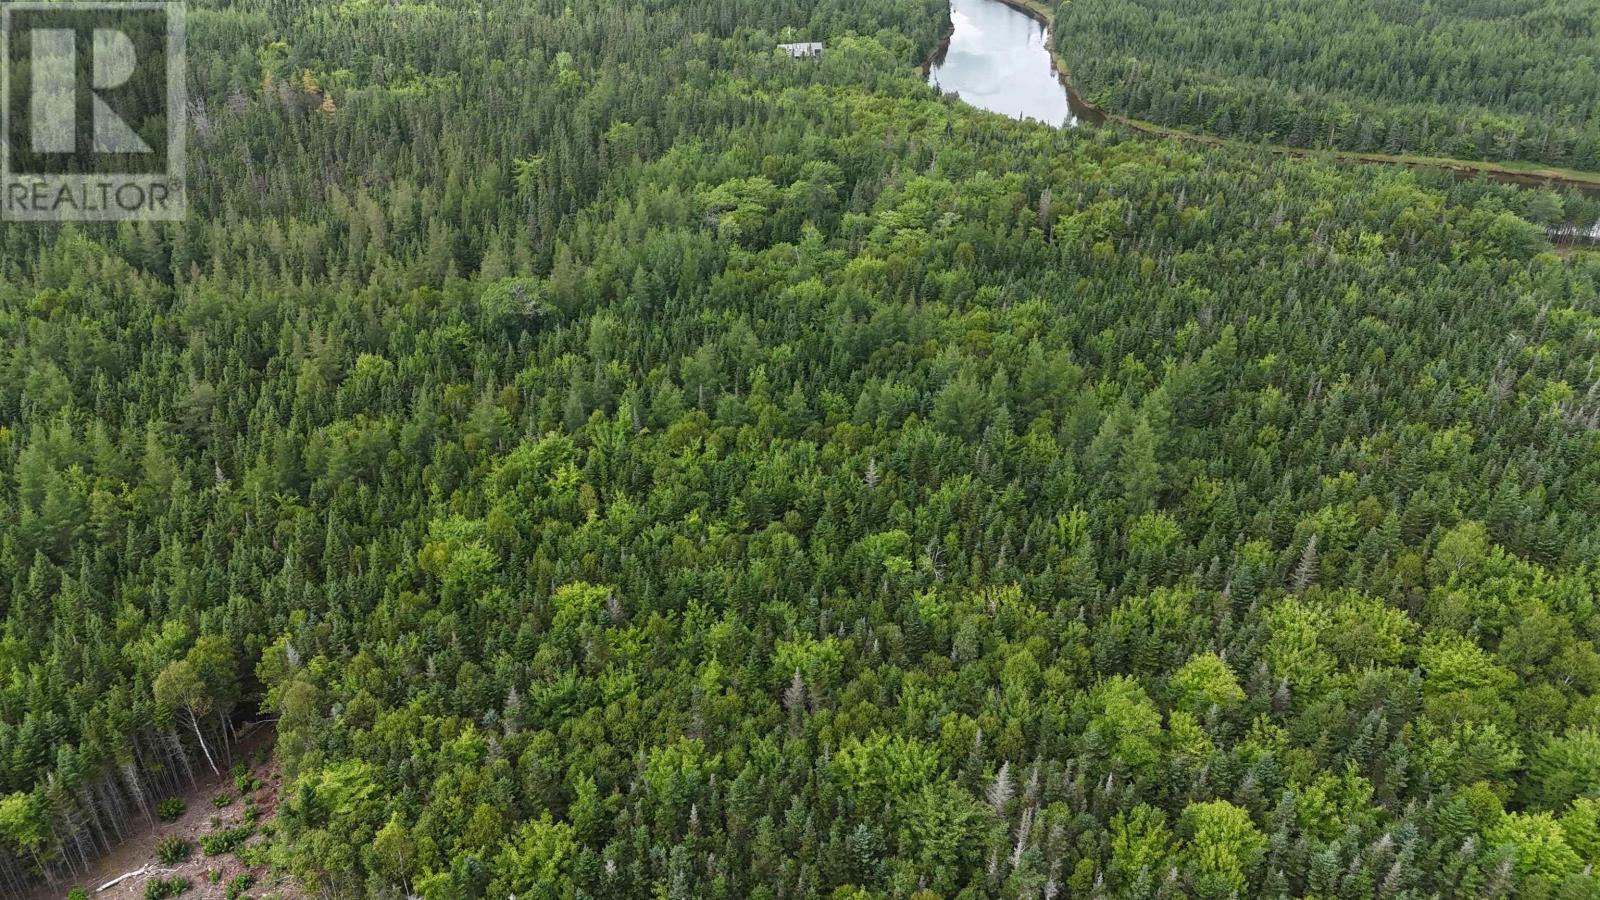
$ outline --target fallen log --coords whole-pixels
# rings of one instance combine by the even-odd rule
[[[146,865],[138,869],[127,872],[102,884],[96,889],[96,893],[103,892],[128,879],[144,875],[164,875],[173,873],[177,869],[161,868],[150,865]]]
[[[105,891],[130,878],[145,874],[151,867],[147,865],[138,869],[122,874],[99,886],[96,890],[97,893]]]

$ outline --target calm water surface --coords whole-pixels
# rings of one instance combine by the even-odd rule
[[[952,0],[951,15],[954,27],[948,50],[930,70],[929,83],[946,92],[955,92],[968,104],[1015,118],[1026,117],[1053,125],[1076,125],[1065,90],[1056,78],[1046,44],[1046,26],[1027,15],[996,0]]]

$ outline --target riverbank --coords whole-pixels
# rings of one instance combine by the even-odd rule
[[[1524,186],[1557,189],[1569,188],[1600,197],[1600,174],[1532,163],[1475,161],[1451,158],[1296,147],[1279,144],[1255,144],[1135,119],[1107,111],[1086,100],[1072,80],[1067,62],[1056,49],[1053,31],[1055,9],[1041,0],[997,0],[1005,5],[1031,16],[1045,27],[1046,45],[1057,77],[1066,93],[1075,118],[1095,124],[1114,123],[1139,133],[1209,146],[1225,145],[1254,148],[1280,155],[1333,159],[1350,162],[1397,165],[1450,172],[1459,178],[1486,177],[1492,180]],[[948,46],[948,34],[943,45]]]
[[[1075,119],[1097,125],[1103,124],[1109,120],[1137,128],[1132,120],[1110,115],[1100,108],[1084,99],[1071,79],[1065,59],[1056,51],[1053,30],[1054,11],[1046,4],[1037,0],[997,0],[1002,4],[1030,16],[1045,28],[1045,48],[1050,57],[1057,80],[1067,95],[1069,107]]]
[[[939,45],[924,66],[924,79],[942,92],[953,93],[968,105],[1016,119],[1030,119],[1055,126],[1076,125],[1076,116],[1050,53],[1048,29],[1035,14],[990,0],[949,0],[949,25],[942,27]]]

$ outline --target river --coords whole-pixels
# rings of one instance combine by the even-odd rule
[[[1056,71],[1049,45],[1048,14],[1031,14],[1000,0],[950,0],[951,33],[947,42],[929,63],[927,83],[971,105],[1014,118],[1029,118],[1054,126],[1075,126],[1083,122],[1098,124],[1111,118],[1138,132],[1211,144],[1219,139],[1113,116],[1085,102]],[[1570,177],[1557,170],[1525,171],[1507,166],[1451,160],[1371,158],[1363,154],[1330,152],[1329,156],[1357,163],[1397,164],[1451,172],[1459,179],[1485,178],[1518,186],[1556,190],[1574,189],[1591,196],[1600,196],[1600,183],[1590,178]],[[1600,243],[1599,225],[1589,229],[1567,227],[1551,238],[1559,243]],[[1318,151],[1292,147],[1268,146],[1267,152],[1315,156]]]
[[[929,72],[928,82],[946,93],[956,93],[965,103],[1014,118],[1030,118],[1052,125],[1077,125],[1066,91],[1055,71],[1048,45],[1048,30],[1043,22],[998,0],[951,0],[952,32],[947,46],[933,62]]]

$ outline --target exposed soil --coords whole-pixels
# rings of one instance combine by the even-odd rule
[[[74,887],[83,887],[96,900],[143,900],[147,882],[155,878],[185,877],[191,885],[180,900],[221,900],[226,897],[229,883],[242,874],[251,874],[257,883],[242,895],[251,898],[279,897],[283,900],[300,900],[304,895],[290,882],[273,877],[265,865],[247,866],[239,859],[239,851],[265,842],[260,827],[274,818],[283,781],[276,757],[272,753],[275,731],[269,724],[253,729],[233,750],[233,762],[246,764],[262,787],[248,794],[257,807],[256,832],[241,848],[216,856],[207,856],[199,845],[201,836],[243,824],[246,804],[238,792],[230,772],[225,770],[219,778],[207,771],[190,790],[179,796],[187,803],[187,811],[175,821],[142,830],[93,863],[91,871],[73,882],[37,889],[30,900],[60,900]],[[170,867],[156,860],[156,845],[163,839],[176,834],[192,845],[189,858]],[[125,873],[144,870],[99,893],[95,889]],[[224,793],[232,799],[225,807],[217,808],[212,801]],[[220,873],[214,880],[209,874]]]

